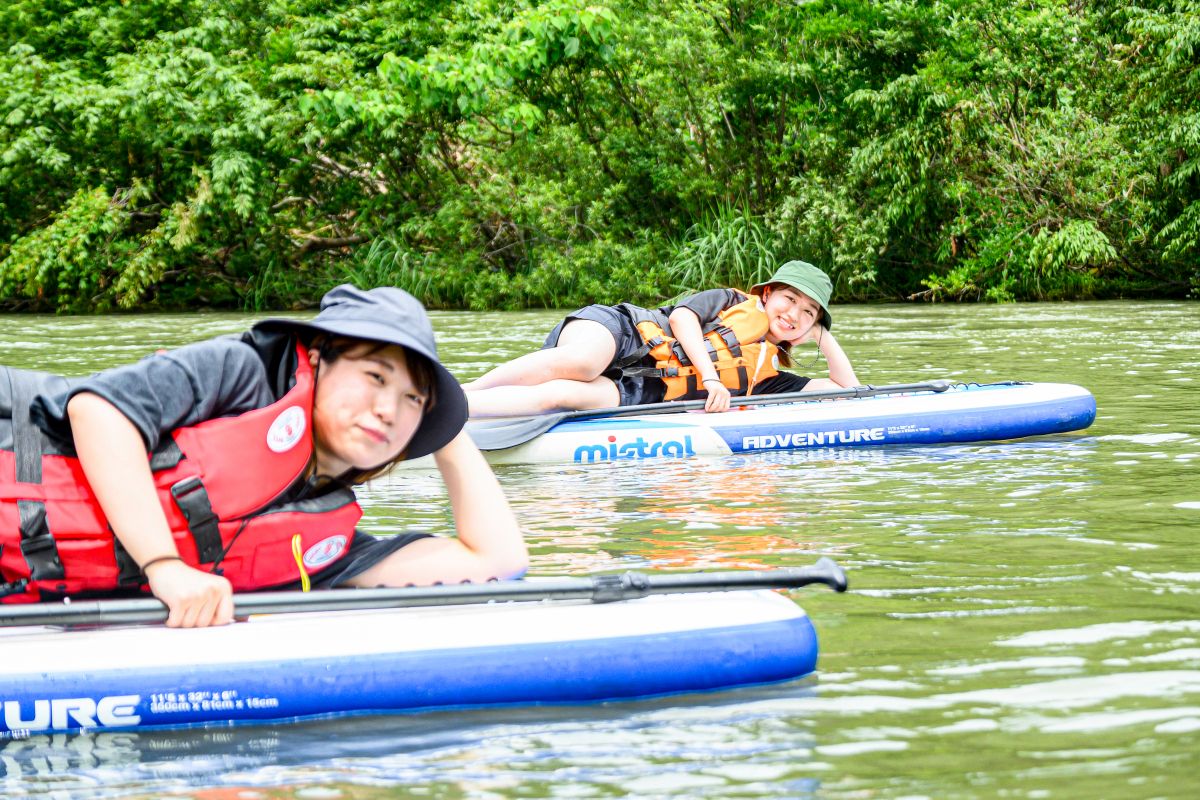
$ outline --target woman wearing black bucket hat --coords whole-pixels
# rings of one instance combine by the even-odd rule
[[[11,459],[21,501],[0,482],[0,546],[0,582],[0,603],[103,596],[149,590],[169,606],[168,625],[199,626],[228,622],[232,616],[231,591],[346,586],[400,585],[515,577],[524,571],[528,558],[519,530],[492,470],[462,429],[468,413],[463,390],[438,360],[432,327],[420,303],[397,288],[364,291],[345,284],[329,292],[312,320],[270,319],[237,338],[214,339],[78,380],[0,367],[0,417],[0,462]],[[457,538],[404,534],[379,539],[355,530],[361,512],[349,487],[377,476],[401,460],[432,454],[444,478],[456,520]]]
[[[832,320],[828,307],[833,285],[822,270],[804,261],[790,261],[781,266],[770,279],[745,292],[735,289],[711,289],[684,298],[673,305],[650,310],[626,303],[615,306],[592,305],[572,313],[549,334],[543,348],[497,367],[466,386],[472,417],[519,415],[571,409],[587,409],[705,398],[705,411],[716,412],[730,408],[730,397],[839,388],[857,385],[857,378],[847,356],[830,331]],[[829,367],[829,379],[814,379],[778,371],[779,364],[788,365],[791,346],[814,341]]]

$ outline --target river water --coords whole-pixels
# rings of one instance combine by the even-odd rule
[[[682,570],[807,564],[826,554],[848,569],[851,592],[807,589],[794,595],[814,620],[823,647],[817,676],[779,686],[599,706],[436,713],[195,731],[38,737],[0,744],[0,794],[6,797],[383,798],[388,797],[1135,798],[1200,796],[1200,567],[1194,539],[1200,531],[1200,306],[1193,303],[1107,302],[996,306],[835,306],[836,329],[863,382],[886,384],[930,379],[1059,381],[1086,385],[1098,399],[1098,417],[1085,432],[1006,443],[806,451],[683,461],[499,468],[503,482],[531,540],[535,575],[577,575],[628,568]],[[250,324],[249,316],[196,314],[98,318],[0,317],[0,363],[78,374]],[[559,316],[551,312],[457,313],[434,314],[443,355],[463,380],[534,346]],[[447,528],[444,494],[433,475],[410,471],[371,487],[364,498],[370,528]]]

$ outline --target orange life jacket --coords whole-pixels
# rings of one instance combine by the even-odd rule
[[[758,297],[737,291],[746,299],[718,313],[717,319],[702,327],[706,348],[721,381],[734,396],[749,396],[761,380],[777,375],[777,346],[767,341],[768,320]],[[634,322],[647,348],[646,355],[654,360],[656,366],[622,368],[625,374],[660,378],[666,385],[664,401],[699,396],[703,389],[700,379],[700,371],[688,358],[682,347],[651,313],[633,306],[625,306],[634,316]]]
[[[321,568],[345,556],[361,513],[351,490],[345,488],[291,503],[276,503],[303,473],[314,450],[310,428],[315,380],[305,351],[299,348],[293,387],[278,401],[260,409],[176,429],[150,457],[154,481],[180,556],[190,565],[224,575],[238,592],[277,585],[300,578],[297,549],[306,572]],[[0,450],[0,602],[29,602],[51,597],[144,585],[145,579],[113,534],[76,456],[60,452],[29,419],[29,406],[45,374],[0,368],[0,380],[8,380],[12,389],[12,449]]]

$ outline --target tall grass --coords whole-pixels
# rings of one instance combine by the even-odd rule
[[[778,265],[776,254],[779,244],[775,235],[746,208],[723,203],[690,227],[675,247],[675,254],[667,266],[671,285],[678,290],[680,296],[707,289],[719,287],[747,288],[770,277]]]
[[[391,237],[381,236],[372,240],[366,251],[354,259],[352,264],[346,269],[345,280],[362,287],[395,286],[405,290],[427,305],[440,306],[445,300],[433,279],[431,256],[412,251],[404,242]]]

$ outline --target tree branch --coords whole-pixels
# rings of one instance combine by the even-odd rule
[[[298,252],[299,255],[348,247],[369,241],[369,237],[359,234],[340,237],[331,237],[305,236]]]

